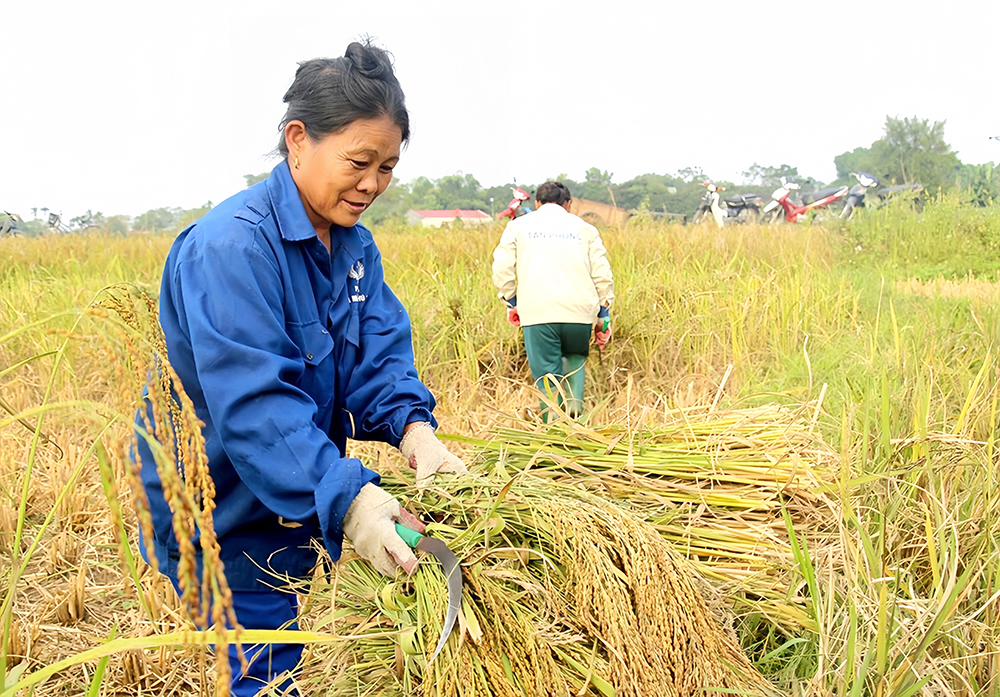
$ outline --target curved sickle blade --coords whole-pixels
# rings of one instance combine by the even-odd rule
[[[444,542],[438,539],[426,536],[421,538],[416,548],[431,554],[436,557],[441,564],[448,584],[448,607],[441,635],[434,652],[427,665],[434,661],[443,648],[455,624],[462,600],[463,586],[462,577],[457,558]]]

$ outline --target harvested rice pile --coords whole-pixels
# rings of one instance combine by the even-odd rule
[[[741,411],[668,412],[656,429],[588,428],[570,421],[526,430],[505,430],[488,442],[462,439],[478,448],[480,478],[473,482],[446,482],[407,504],[425,519],[441,521],[430,527],[462,558],[466,597],[460,624],[444,652],[432,666],[425,665],[439,635],[446,602],[444,578],[435,560],[427,558],[414,578],[383,581],[358,560],[339,565],[333,588],[313,590],[332,599],[332,610],[319,624],[351,639],[321,672],[338,676],[319,694],[530,695],[556,694],[689,695],[711,688],[765,695],[773,690],[751,666],[731,632],[723,630],[726,607],[745,605],[780,627],[797,630],[812,624],[799,593],[788,525],[819,539],[834,525],[837,507],[828,497],[835,454],[814,433],[815,404],[806,412],[770,405]],[[413,487],[395,471],[382,479],[403,501]]]
[[[573,422],[560,422],[543,430],[503,430],[491,441],[459,439],[478,448],[486,462],[508,472],[527,470],[539,477],[587,489],[626,508],[654,526],[700,575],[720,589],[736,607],[746,599],[756,613],[762,611],[775,623],[790,630],[815,629],[813,621],[801,607],[807,600],[792,589],[801,579],[795,567],[788,525],[817,545],[838,534],[836,523],[840,516],[836,485],[837,454],[816,435],[813,420],[818,411],[817,403],[794,409],[771,404],[743,410],[675,410],[662,413],[655,428],[630,429],[617,425],[590,428]]]
[[[459,624],[444,651],[430,667],[426,663],[439,637],[446,604],[445,579],[436,560],[427,556],[412,579],[383,580],[358,559],[339,565],[331,589],[313,588],[314,595],[333,597],[332,610],[318,623],[323,629],[352,637],[324,670],[322,682],[309,688],[319,694],[478,695],[588,695],[653,696],[693,695],[708,687],[759,695],[773,692],[711,612],[704,594],[709,589],[695,580],[690,567],[652,526],[615,504],[576,487],[523,473],[511,479],[491,476],[472,481],[446,483],[410,505],[431,519],[447,511],[444,522],[431,527],[461,558],[466,591]]]

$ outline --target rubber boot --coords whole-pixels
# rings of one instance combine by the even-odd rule
[[[568,416],[573,419],[579,419],[582,413],[582,409],[585,375],[584,365],[587,357],[580,355],[570,355],[563,358],[565,372],[564,387],[567,394],[565,409]]]

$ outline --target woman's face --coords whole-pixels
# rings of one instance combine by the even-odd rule
[[[289,166],[307,214],[322,239],[328,234],[330,225],[349,227],[357,223],[361,214],[390,184],[393,169],[399,160],[402,135],[401,128],[386,115],[377,118],[356,120],[343,130],[315,141],[308,137],[301,121],[292,121],[285,127],[286,140],[289,150]]]

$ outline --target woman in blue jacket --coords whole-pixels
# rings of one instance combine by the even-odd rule
[[[273,590],[274,574],[303,579],[318,560],[309,543],[318,538],[336,561],[346,535],[357,553],[385,575],[393,575],[398,566],[411,573],[417,560],[393,528],[396,521],[422,531],[424,526],[379,487],[379,475],[345,454],[346,438],[380,440],[398,447],[422,484],[439,472],[465,472],[465,466],[434,436],[434,398],[416,375],[408,314],[384,281],[380,252],[358,217],[387,187],[409,131],[403,93],[385,51],[356,42],[338,59],[316,59],[301,63],[283,101],[287,103],[278,150],[284,158],[266,180],[226,200],[179,235],[168,255],[161,284],[160,315],[170,361],[201,420],[216,503],[214,523],[237,620],[244,628],[272,629],[295,624],[295,595]],[[151,450],[141,437],[136,448],[153,521],[153,547],[161,570],[177,585],[180,554]],[[270,645],[243,674],[232,648],[233,695],[254,695],[270,679],[296,667],[302,645]]]

